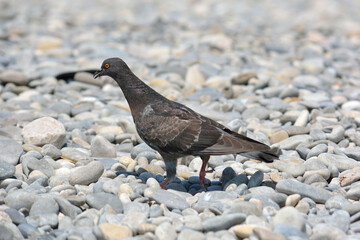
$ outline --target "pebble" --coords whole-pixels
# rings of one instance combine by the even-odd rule
[[[123,206],[121,202],[118,197],[114,195],[109,193],[100,192],[98,193],[92,193],[87,195],[86,198],[86,203],[90,206],[94,208],[99,210],[103,208],[106,204],[110,205],[111,208],[117,213],[122,213],[123,211]]]
[[[288,225],[295,228],[300,231],[303,232],[305,231],[305,220],[301,214],[293,207],[289,206],[286,206],[278,211],[275,216],[273,220],[273,222],[275,225],[279,224]]]
[[[12,139],[5,137],[0,136],[0,161],[9,163],[10,164],[15,166],[18,162],[23,152],[23,148],[22,147],[19,143]]]
[[[177,238],[179,240],[204,240],[206,239],[205,235],[201,232],[189,229],[183,229],[179,234]]]
[[[26,85],[29,81],[29,80],[25,74],[21,72],[13,71],[5,71],[1,73],[0,74],[0,81],[6,83],[13,83],[17,85]]]
[[[355,160],[344,156],[328,153],[323,153],[318,156],[318,159],[326,165],[326,166],[333,165],[341,172],[346,170],[354,168],[359,163]]]
[[[58,159],[62,156],[62,152],[57,148],[53,145],[51,144],[48,144],[44,145],[41,149],[41,154],[44,156],[49,156],[54,159]]]
[[[284,179],[279,182],[276,186],[276,190],[281,193],[290,194],[299,194],[304,197],[308,197],[319,203],[324,203],[332,196],[330,192],[324,189],[317,187],[316,187],[302,183],[294,179]]]
[[[240,224],[245,221],[246,217],[246,215],[241,213],[229,213],[229,214],[218,216],[213,217],[206,220],[202,223],[203,230],[208,231],[218,231],[223,229],[227,229],[235,225]]]
[[[76,168],[73,169],[70,173],[70,177],[69,181],[71,185],[79,184],[82,185],[87,185],[91,183],[96,182],[104,172],[104,167],[102,163],[97,161],[93,161],[87,164],[87,165]]]
[[[100,157],[115,158],[116,156],[116,151],[115,149],[109,141],[103,137],[99,135],[94,138],[93,139],[91,142],[91,156],[94,157]]]
[[[276,143],[271,146],[273,147],[277,147],[284,150],[294,150],[299,144],[309,142],[312,138],[311,136],[307,135],[295,135]]]
[[[15,173],[15,167],[12,165],[4,161],[0,161],[0,180],[2,180],[12,177]]]
[[[132,232],[128,227],[118,224],[110,223],[103,223],[99,225],[99,226],[106,240],[107,239],[111,240],[114,239],[121,239],[134,236],[133,235]]]
[[[248,184],[248,188],[256,187],[260,185],[262,182],[264,178],[264,175],[262,171],[256,171],[250,178]],[[236,185],[240,185],[242,183],[244,183],[246,182],[241,182],[241,183]]]
[[[280,171],[285,172],[289,174],[294,177],[302,176],[305,172],[305,166],[303,161],[299,159],[295,158],[287,158],[289,159],[284,158],[286,159],[282,159],[279,161],[275,161],[274,164],[274,168],[278,169]]]
[[[24,142],[27,144],[30,144],[42,146],[46,144],[53,144],[56,148],[61,148],[65,142],[66,131],[62,123],[53,118],[49,117],[44,117],[35,120],[25,125],[22,131],[22,134],[24,138]]]
[[[184,210],[184,209],[189,208],[189,204],[183,198],[176,194],[172,192],[164,190],[158,189],[160,190],[155,190],[151,195],[150,197],[155,201],[161,204],[163,204],[171,210],[171,209],[175,209]]]
[[[38,196],[33,193],[30,193],[24,190],[17,190],[19,191],[15,191],[8,193],[4,200],[5,204],[14,209],[18,210],[22,208],[25,208],[29,210],[34,202],[38,199]]]

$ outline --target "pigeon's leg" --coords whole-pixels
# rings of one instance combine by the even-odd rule
[[[165,160],[164,158],[166,169],[166,178],[160,185],[162,189],[166,189],[166,185],[173,180],[176,174],[176,172],[177,160]]]
[[[205,179],[205,175],[207,171],[205,171],[206,166],[210,157],[211,156],[205,155],[207,156],[201,156],[202,161],[203,161],[201,169],[199,175],[199,183],[203,190],[206,191],[207,191],[205,181],[206,183]]]

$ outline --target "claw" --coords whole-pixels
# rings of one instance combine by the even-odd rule
[[[167,180],[169,179],[165,179],[161,184],[160,186],[162,190],[163,189],[166,190],[167,188],[166,187],[169,181]]]

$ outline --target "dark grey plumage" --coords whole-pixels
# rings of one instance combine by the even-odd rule
[[[118,84],[122,90],[129,105],[139,136],[151,147],[156,150],[162,155],[166,165],[167,178],[162,185],[164,189],[166,184],[174,178],[176,173],[176,158],[188,155],[200,156],[204,162],[200,172],[200,184],[205,190],[205,168],[210,155],[241,154],[260,160],[270,162],[279,157],[274,151],[264,144],[230,130],[217,122],[199,114],[187,107],[179,103],[167,99],[155,91],[135,76],[123,60],[119,58],[109,58],[104,61],[100,70],[94,74],[94,78],[105,75],[112,77]]]

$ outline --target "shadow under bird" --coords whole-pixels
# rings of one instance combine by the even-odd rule
[[[184,105],[170,100],[161,95],[147,85],[136,76],[122,59],[118,58],[108,58],[102,64],[101,69],[94,74],[94,78],[102,76],[108,76],[114,79],[121,88],[130,107],[132,116],[138,133],[145,143],[160,153],[165,163],[166,169],[166,178],[161,185],[161,188],[166,189],[166,185],[173,180],[176,174],[177,158],[189,155],[198,156],[202,159],[202,165],[199,176],[199,182],[202,188],[206,191],[205,178],[205,169],[208,161],[211,155],[239,154],[262,161],[271,162],[278,157],[275,150],[264,144],[252,139],[232,131],[219,123],[200,114],[192,110]]]

